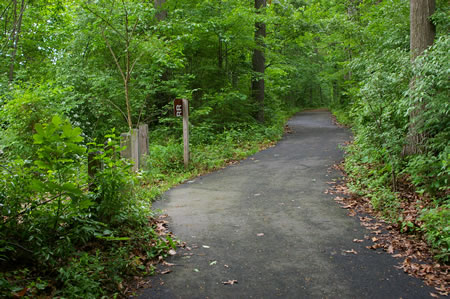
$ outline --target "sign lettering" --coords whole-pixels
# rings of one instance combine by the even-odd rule
[[[183,106],[182,99],[175,99],[174,102],[174,116],[178,117],[182,117],[183,115]]]

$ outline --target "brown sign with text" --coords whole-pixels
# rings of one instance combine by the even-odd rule
[[[182,117],[183,115],[183,106],[182,99],[175,99],[174,102],[174,116],[178,117]]]

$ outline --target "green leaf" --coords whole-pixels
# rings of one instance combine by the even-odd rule
[[[45,189],[45,184],[39,180],[33,179],[31,182],[30,186],[32,190],[39,192],[44,192],[46,188]]]
[[[56,127],[60,126],[62,123],[62,119],[57,115],[55,115],[54,117],[53,115],[52,122],[55,126]]]

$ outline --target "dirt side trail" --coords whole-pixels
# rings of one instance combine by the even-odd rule
[[[332,125],[330,112],[324,111],[307,111],[298,114],[288,122],[293,133],[287,135],[275,147],[265,150],[238,164],[202,177],[168,191],[164,200],[153,205],[169,215],[171,230],[192,249],[179,249],[176,256],[167,261],[176,265],[168,268],[171,273],[150,278],[152,287],[142,291],[140,298],[402,298],[429,298],[433,289],[424,285],[422,281],[408,276],[394,267],[398,261],[387,254],[367,249],[368,243],[354,243],[353,239],[364,239],[370,232],[361,227],[356,218],[348,217],[343,209],[324,192],[328,187],[327,183],[339,174],[329,170],[330,166],[342,159],[342,151],[337,147],[350,138],[350,131]],[[237,283],[224,285],[228,281]]]

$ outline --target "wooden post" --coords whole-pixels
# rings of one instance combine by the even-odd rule
[[[149,147],[148,130],[148,126],[147,124],[143,124],[139,126],[138,139],[139,139],[138,143],[139,149],[139,168],[141,169],[145,167],[145,161],[146,157],[149,153]]]
[[[134,161],[134,164],[132,168],[133,171],[138,171],[139,167],[139,146],[138,141],[139,143],[138,133],[138,129],[133,129],[131,133],[131,160]]]
[[[131,159],[131,137],[130,133],[123,133],[121,134],[120,145],[121,147],[125,147],[120,153],[120,154],[122,158]]]
[[[128,159],[133,160],[134,164],[132,168],[133,171],[137,171],[139,168],[139,152],[138,141],[139,143],[138,136],[138,129],[132,129],[131,134],[129,133],[122,133],[121,136],[121,147],[125,146],[126,148],[122,151],[121,152],[121,156]]]
[[[182,101],[183,105],[182,104],[183,110],[183,131],[184,151],[184,165],[187,170],[189,163],[189,108],[189,104],[187,99],[183,99]]]

